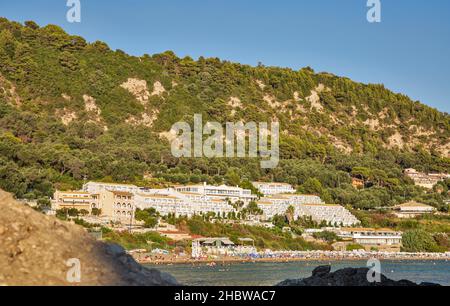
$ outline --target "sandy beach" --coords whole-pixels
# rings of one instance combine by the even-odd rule
[[[247,263],[251,262],[260,263],[272,263],[295,262],[318,261],[330,262],[331,261],[344,261],[376,259],[383,260],[418,261],[419,260],[443,260],[450,261],[450,253],[390,253],[368,252],[298,252],[294,253],[284,253],[272,254],[272,256],[263,256],[254,258],[250,257],[223,256],[221,257],[207,257],[198,259],[187,257],[181,257],[166,255],[134,254],[133,256],[139,263],[144,264],[166,265],[169,264],[205,264],[226,263],[230,264],[237,263]]]

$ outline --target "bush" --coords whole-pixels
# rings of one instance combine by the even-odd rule
[[[359,244],[349,244],[348,246],[347,244],[346,250],[349,251],[359,250],[363,250],[365,249],[364,246],[363,246]]]
[[[450,249],[450,240],[447,234],[443,233],[438,234],[434,235],[434,238],[436,242],[439,247],[446,251],[449,251]]]
[[[158,225],[158,221],[159,215],[155,209],[151,208],[150,209],[142,210],[138,209],[136,210],[135,219],[138,221],[143,221],[146,228],[153,228],[157,226]]]
[[[325,241],[329,243],[332,243],[339,240],[339,238],[336,233],[327,231],[323,231],[325,232],[314,233],[313,236],[316,239],[320,239]]]
[[[438,252],[439,248],[436,242],[430,234],[422,230],[412,230],[407,232],[403,236],[403,251],[410,252]]]

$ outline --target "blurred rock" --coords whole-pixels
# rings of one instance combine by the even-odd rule
[[[122,247],[114,244],[108,244],[94,240],[82,227],[64,222],[42,214],[17,202],[7,193],[0,190],[0,286],[23,285],[27,286],[40,285],[69,285],[82,286],[91,285],[98,286],[102,285],[123,286],[165,286],[178,285],[177,281],[170,275],[161,272],[157,270],[144,268],[128,255]],[[70,283],[68,276],[74,266],[67,265],[72,258],[80,261],[80,283]]]
[[[367,275],[371,271],[367,268],[348,268],[339,270],[335,272],[331,272],[331,266],[320,266],[314,270],[311,277],[303,279],[291,280],[286,280],[278,284],[277,286],[358,286],[356,287],[363,286],[441,286],[437,284],[423,283],[419,285],[413,282],[406,280],[395,281],[390,279],[383,275],[380,275],[381,282],[369,282]]]

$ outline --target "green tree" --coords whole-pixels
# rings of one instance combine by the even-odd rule
[[[414,230],[408,231],[404,233],[402,238],[403,250],[407,252],[438,252],[439,250],[436,242],[430,234],[422,230],[418,229],[419,230]]]

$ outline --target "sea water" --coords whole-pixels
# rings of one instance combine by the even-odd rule
[[[308,261],[306,262],[268,263],[220,263],[213,267],[203,264],[158,265],[145,265],[150,268],[155,268],[173,275],[181,284],[192,286],[271,286],[287,279],[292,279],[305,278],[310,276],[314,268],[321,265],[331,265],[333,271],[340,269],[349,267],[358,268],[367,266],[367,261],[338,261],[332,262],[324,261],[320,262],[316,261]],[[437,283],[443,285],[450,286],[450,261],[392,261],[386,260],[381,262],[382,273],[391,279],[396,280],[406,279],[417,283],[426,282]]]

